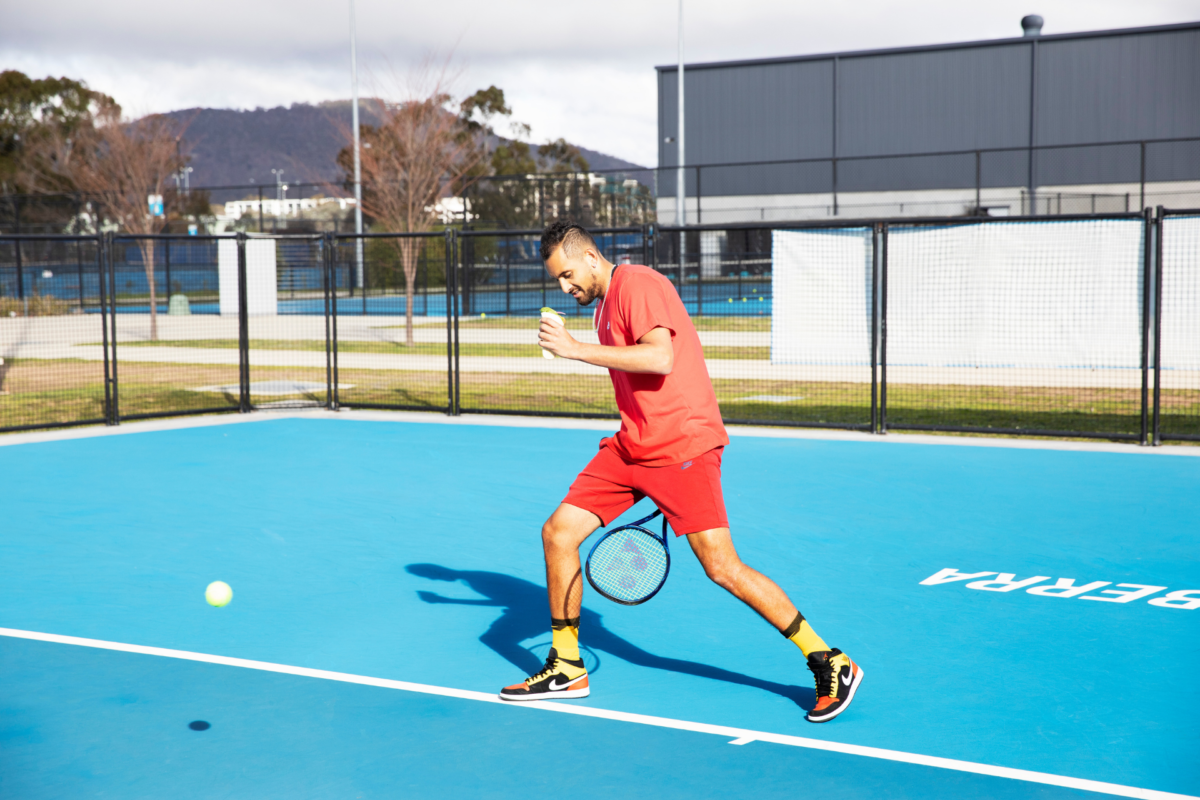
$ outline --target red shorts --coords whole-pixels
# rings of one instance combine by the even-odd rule
[[[688,461],[666,466],[648,467],[626,461],[611,448],[602,445],[599,452],[578,476],[563,501],[596,514],[605,526],[644,497],[650,497],[662,511],[677,536],[728,526],[721,485],[721,464],[723,447],[718,447]]]

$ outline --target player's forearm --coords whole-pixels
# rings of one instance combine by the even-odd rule
[[[633,373],[670,374],[673,367],[673,351],[669,345],[665,347],[659,344],[641,343],[630,346],[610,346],[577,342],[577,346],[568,357],[600,367]]]

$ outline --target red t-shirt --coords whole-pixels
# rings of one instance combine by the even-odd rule
[[[676,464],[729,443],[704,359],[700,339],[675,288],[667,279],[649,267],[625,264],[615,269],[603,303],[595,310],[594,323],[602,346],[631,346],[652,329],[662,327],[671,331],[674,357],[672,373],[664,375],[609,370],[622,423],[619,433],[604,442],[628,461],[648,466]]]

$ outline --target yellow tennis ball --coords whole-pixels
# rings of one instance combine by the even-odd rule
[[[215,607],[222,607],[227,605],[232,599],[233,593],[231,587],[226,583],[222,581],[214,581],[207,586],[205,594],[206,601],[211,605]]]

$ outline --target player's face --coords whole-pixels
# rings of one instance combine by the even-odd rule
[[[601,258],[592,248],[586,248],[580,256],[568,257],[564,248],[559,246],[545,262],[546,270],[558,283],[563,292],[571,295],[582,306],[587,306],[601,295]]]

